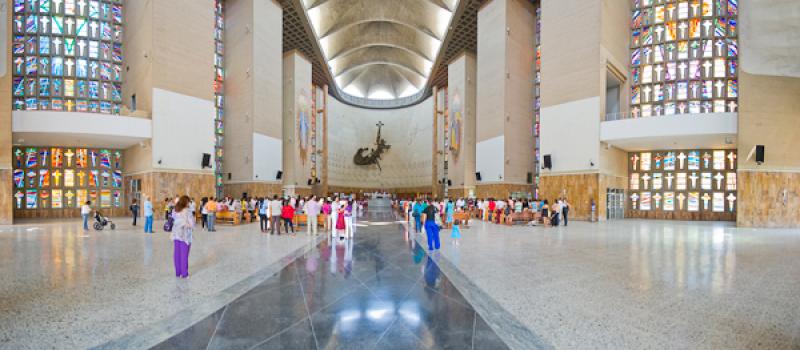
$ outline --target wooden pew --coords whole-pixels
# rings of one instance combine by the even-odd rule
[[[241,222],[241,214],[231,211],[226,211],[222,212],[216,212],[216,223],[222,223],[234,225],[239,225]]]

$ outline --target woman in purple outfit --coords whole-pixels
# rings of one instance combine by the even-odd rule
[[[194,227],[195,221],[189,209],[189,197],[184,195],[178,200],[173,213],[174,224],[171,233],[171,238],[174,243],[174,263],[177,277],[182,278],[188,278],[188,259],[192,241],[192,232]]]

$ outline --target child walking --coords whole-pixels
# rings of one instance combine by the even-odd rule
[[[452,225],[452,231],[451,233],[452,243],[458,247],[461,236],[461,234],[460,229],[458,223],[454,222]]]

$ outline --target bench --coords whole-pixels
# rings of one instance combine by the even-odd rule
[[[230,211],[226,211],[222,212],[216,212],[216,223],[224,223],[234,225],[239,225],[241,222],[241,214]]]
[[[457,212],[453,214],[453,216],[454,222],[459,223],[457,224],[462,225],[462,228],[466,228],[469,227],[470,215],[470,213],[466,212]]]
[[[532,221],[538,221],[540,217],[540,213],[536,213],[528,211],[517,213],[512,213],[507,217],[503,218],[505,219],[504,223],[507,225],[513,225],[519,223],[526,224]]]
[[[307,215],[305,214],[295,214],[292,221],[293,221],[293,225],[298,227],[302,225],[303,226],[307,226]],[[318,227],[323,227],[326,223],[326,218],[328,217],[323,214],[319,214],[318,216],[317,214],[317,221]]]

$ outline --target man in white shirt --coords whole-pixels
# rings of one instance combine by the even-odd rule
[[[331,229],[331,235],[333,236],[336,231],[336,225],[338,218],[339,200],[338,196],[337,198],[336,196],[331,204],[331,214],[329,217],[329,225]]]
[[[307,234],[311,236],[312,232],[315,237],[318,233],[317,230],[318,227],[317,222],[317,218],[319,214],[321,207],[315,196],[313,196],[309,201],[305,203],[304,209],[306,213],[307,221]]]
[[[271,225],[271,234],[275,234],[275,229],[277,226],[278,234],[280,236],[281,215],[282,207],[282,202],[276,194],[270,203]]]
[[[88,220],[91,213],[91,206],[90,208],[91,203],[90,201],[86,201],[81,207],[81,214],[83,221],[84,230],[89,231]]]

